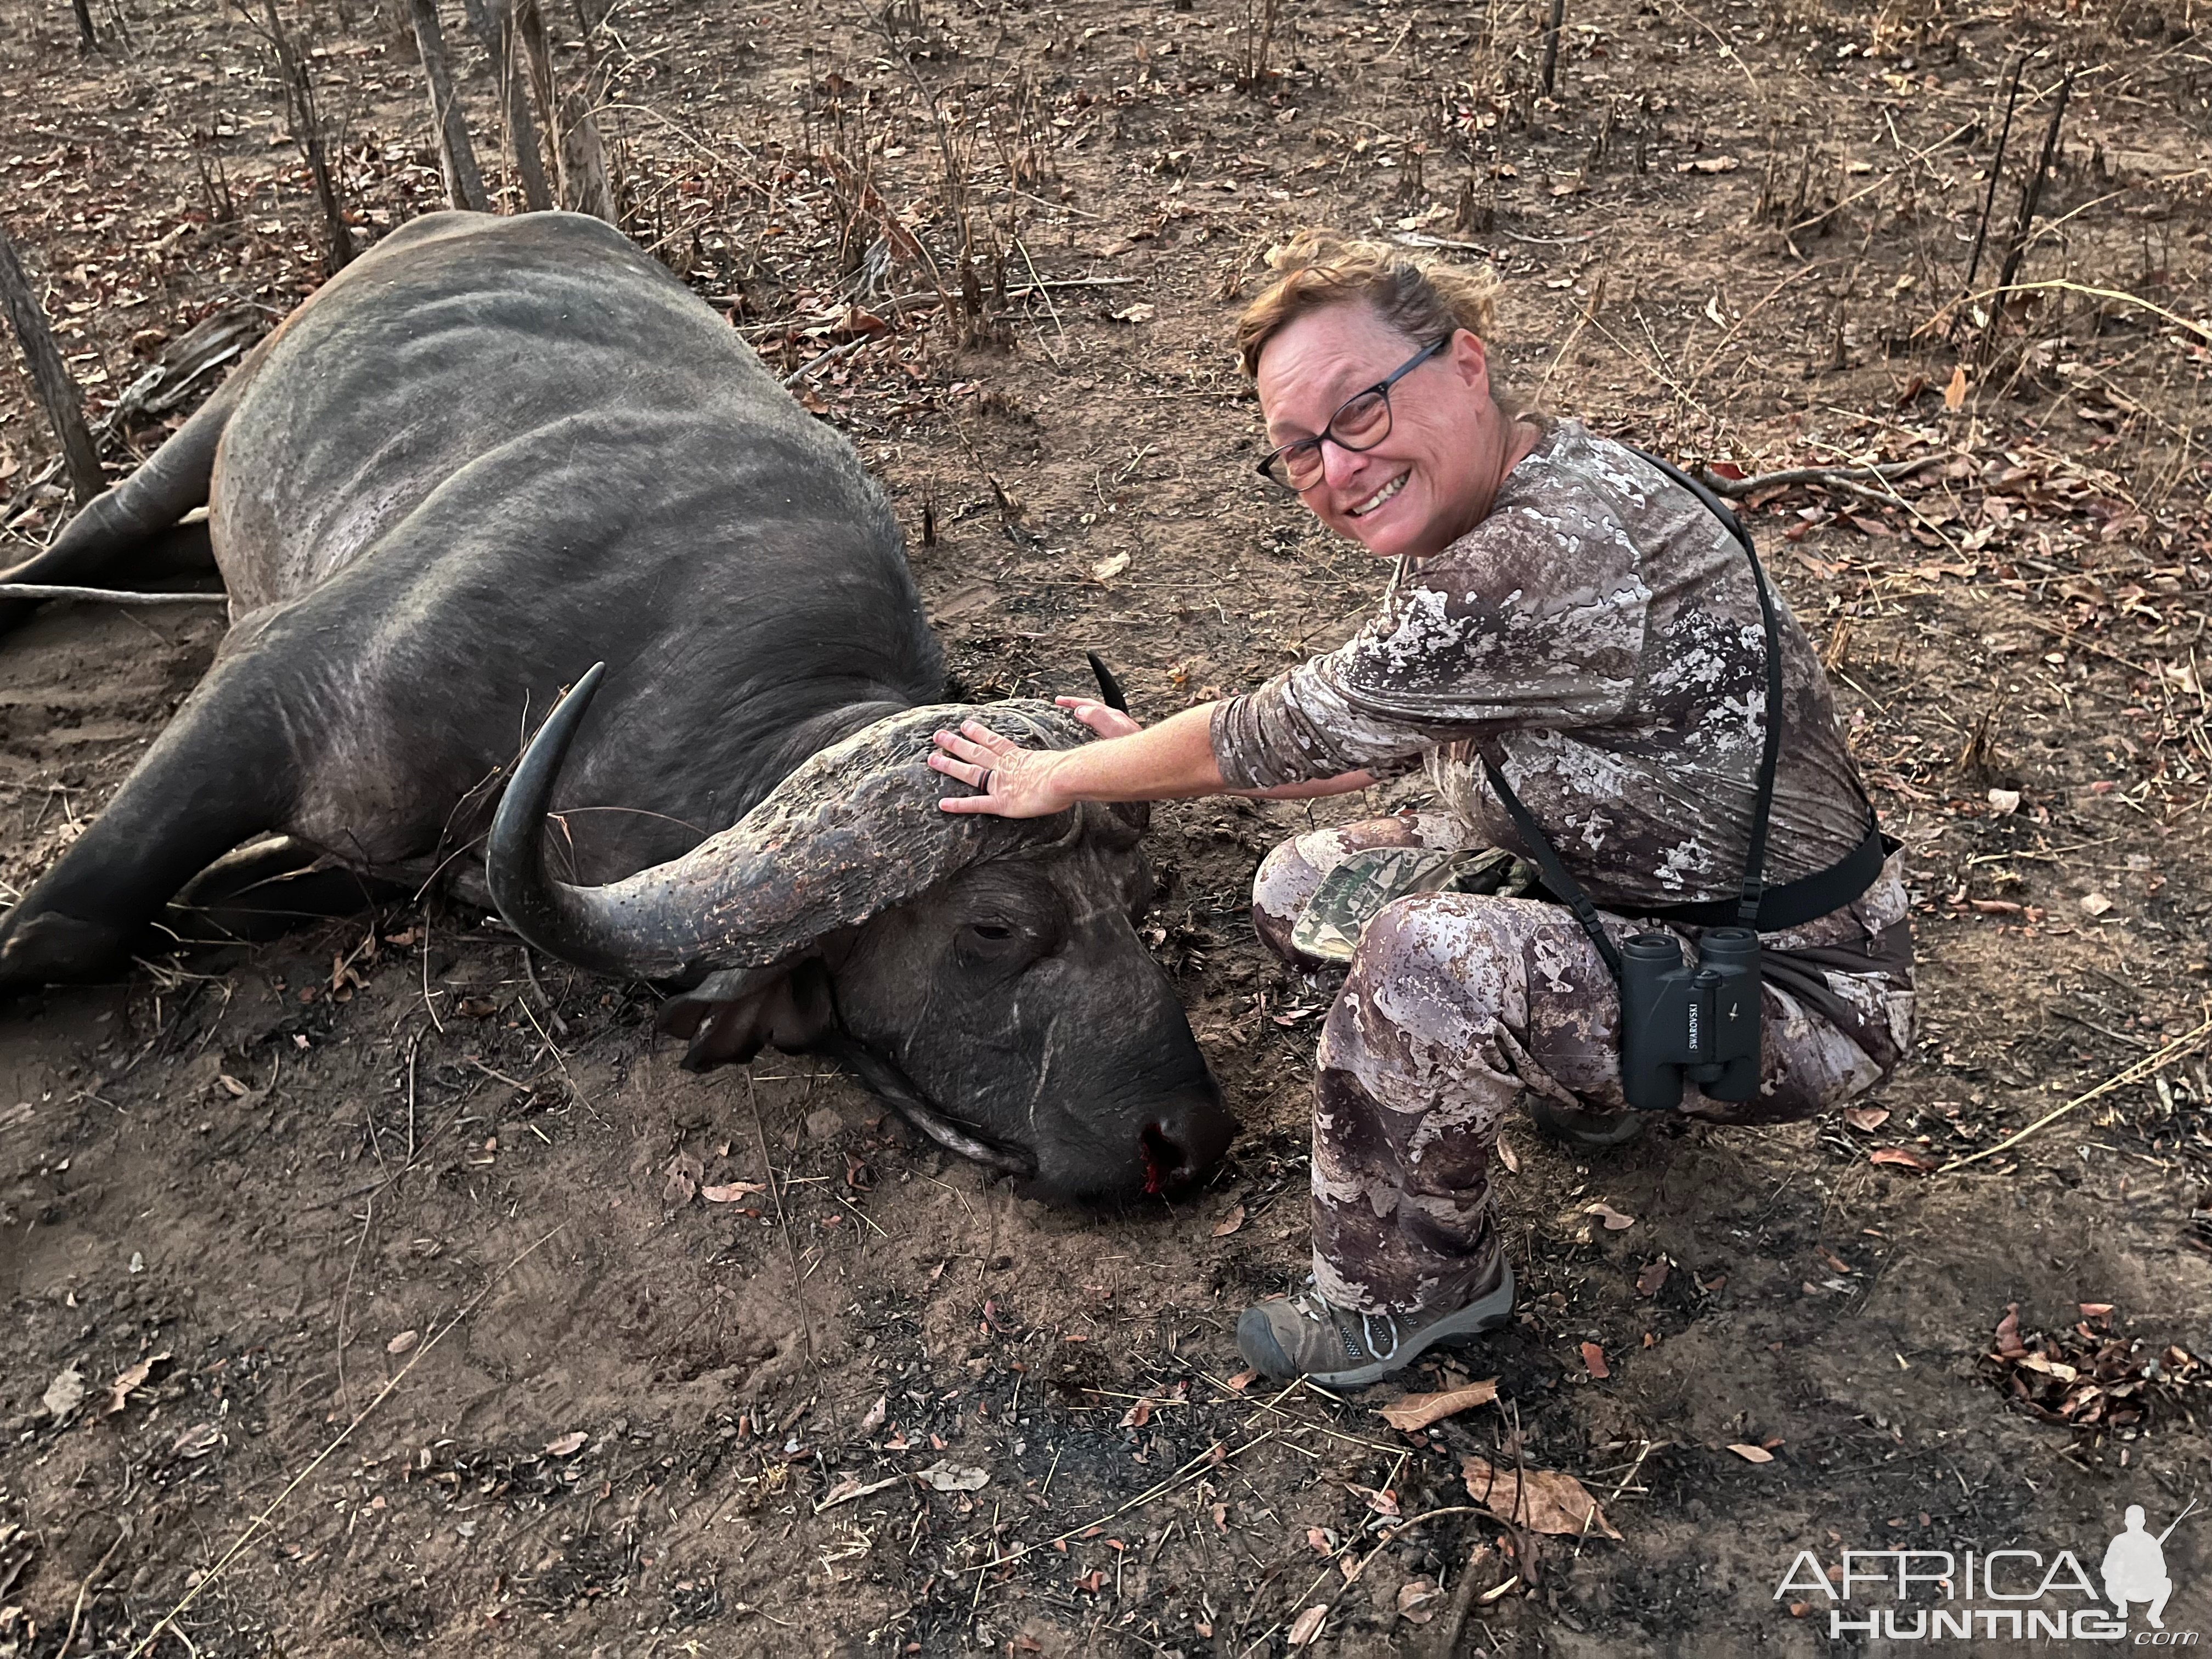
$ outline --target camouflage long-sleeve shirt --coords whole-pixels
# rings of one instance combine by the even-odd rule
[[[1215,709],[1211,741],[1224,777],[1234,787],[1265,787],[1365,769],[1388,778],[1425,765],[1443,805],[1486,842],[1527,852],[1482,773],[1483,757],[1495,763],[1598,904],[1615,911],[1733,896],[1742,879],[1765,720],[1765,642],[1753,574],[1740,545],[1704,504],[1621,446],[1564,421],[1505,478],[1487,518],[1437,556],[1401,563],[1376,617],[1348,642]],[[1784,724],[1765,875],[1789,881],[1833,865],[1864,837],[1867,815],[1818,658],[1771,580],[1783,647]]]

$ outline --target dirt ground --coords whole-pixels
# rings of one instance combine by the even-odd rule
[[[1409,1432],[1377,1415],[1403,1389],[1273,1391],[1237,1376],[1236,1314],[1304,1273],[1309,1067],[1326,991],[1275,969],[1243,910],[1252,867],[1308,809],[1213,802],[1158,813],[1156,940],[1244,1130],[1203,1192],[1109,1216],[1045,1208],[904,1137],[856,1086],[784,1056],[698,1079],[652,1031],[653,994],[526,958],[496,921],[434,897],[255,947],[146,961],[123,983],[51,992],[0,1014],[0,1655],[1091,1653],[1806,1654],[1885,1645],[1844,1625],[1898,1607],[1888,1550],[2036,1553],[1952,1604],[1997,1610],[1946,1651],[2014,1652],[2002,1595],[2059,1572],[2039,1607],[2080,1608],[2128,1504],[2160,1531],[2206,1487],[2212,1091],[2202,1047],[2208,1000],[2207,267],[2212,264],[2212,67],[2191,0],[2005,9],[1574,0],[1545,91],[1544,8],[1324,0],[1264,17],[1226,0],[737,9],[622,0],[601,18],[552,8],[562,72],[599,106],[628,227],[743,327],[890,486],[964,696],[1080,689],[1085,647],[1117,666],[1146,718],[1252,684],[1355,625],[1382,574],[1260,490],[1255,411],[1227,343],[1270,243],[1308,222],[1433,240],[1501,270],[1508,380],[1553,410],[1733,475],[1934,458],[1909,477],[1755,488],[1748,508],[1773,573],[1822,647],[1887,825],[1910,849],[1923,998],[1917,1049],[1888,1089],[1834,1121],[1755,1132],[1665,1125],[1634,1150],[1578,1162],[1516,1126],[1503,1199],[1524,1294],[1516,1329],[1410,1377],[1415,1391],[1496,1378],[1497,1399]],[[322,232],[259,31],[209,0],[99,0],[88,57],[66,8],[0,0],[0,211],[38,270],[94,420],[204,319],[265,327],[319,279]],[[0,647],[0,880],[19,893],[98,810],[212,655],[221,611],[51,607]],[[419,68],[395,18],[335,4],[282,14],[309,62],[362,238],[441,203]],[[64,518],[46,431],[12,350],[0,371],[0,562],[28,556]],[[1548,1534],[1476,1504],[1467,1458],[1577,1477],[1620,1536]],[[2212,1514],[2167,1537],[2168,1632],[2212,1630]],[[2067,67],[2078,70],[2010,302],[1989,301]],[[492,75],[451,15],[476,142],[502,191]],[[167,410],[116,421],[106,459],[125,471],[221,373]],[[2000,180],[1989,184],[2013,62],[2026,57]],[[1405,785],[1322,810],[1361,817],[1418,799]],[[2021,1145],[1948,1168],[2081,1101]]]

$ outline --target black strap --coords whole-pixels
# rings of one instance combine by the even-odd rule
[[[1755,803],[1737,925],[1756,928],[1765,890],[1764,872],[1781,736],[1783,702],[1783,670],[1778,627],[1770,590],[1749,532],[1737,516],[1706,486],[1664,459],[1630,447],[1632,451],[1696,496],[1721,520],[1743,548],[1750,564],[1762,617],[1765,656],[1765,715],[1761,756],[1757,775]]]
[[[1543,878],[1545,885],[1553,897],[1569,907],[1617,982],[1624,971],[1619,951],[1603,931],[1597,908],[1565,869],[1551,840],[1493,764],[1486,757],[1483,762],[1492,788],[1506,808]]]
[[[1738,540],[1750,563],[1762,617],[1765,657],[1765,716],[1746,872],[1740,897],[1648,909],[1638,914],[1693,926],[1738,925],[1768,933],[1802,925],[1848,903],[1872,884],[1893,843],[1881,834],[1875,809],[1856,775],[1851,780],[1868,811],[1868,835],[1843,860],[1809,877],[1769,889],[1764,873],[1781,738],[1783,704],[1782,655],[1778,624],[1771,592],[1750,534],[1741,521],[1709,488],[1658,456],[1626,447],[1698,499]],[[1617,981],[1622,974],[1619,951],[1603,932],[1598,909],[1567,871],[1551,840],[1493,763],[1485,757],[1484,768],[1493,792],[1511,817],[1553,896],[1571,908]]]

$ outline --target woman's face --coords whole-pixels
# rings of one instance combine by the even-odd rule
[[[1322,477],[1299,498],[1325,524],[1380,556],[1425,556],[1440,550],[1485,517],[1505,469],[1507,425],[1492,398],[1483,343],[1461,329],[1445,351],[1421,364],[1389,389],[1390,430],[1374,447],[1355,452],[1322,443]],[[1384,323],[1364,303],[1332,306],[1294,320],[1267,343],[1255,379],[1270,448],[1317,435],[1345,400],[1384,380],[1431,339],[1411,340]]]

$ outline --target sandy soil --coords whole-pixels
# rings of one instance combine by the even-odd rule
[[[1511,380],[1601,429],[1743,471],[1939,455],[1893,491],[1777,488],[1752,497],[1769,564],[1823,646],[1887,824],[1911,849],[1925,1018],[1912,1060],[1859,1118],[1738,1133],[1669,1126],[1633,1151],[1578,1163],[1516,1126],[1504,1201],[1525,1296],[1516,1330],[1409,1379],[1416,1390],[1496,1377],[1498,1400],[1407,1434],[1376,1415],[1399,1389],[1338,1399],[1236,1385],[1235,1315],[1304,1272],[1305,1121],[1318,993],[1261,955],[1243,909],[1251,868],[1308,810],[1213,802],[1158,814],[1157,940],[1245,1130],[1206,1191],[1114,1216],[1045,1209],[904,1138],[861,1091],[803,1060],[691,1079],[651,1031],[652,994],[523,958],[497,921],[435,898],[39,998],[0,1017],[0,1656],[143,1651],[209,1654],[1159,1653],[1423,1650],[1558,1656],[1863,1651],[1793,1557],[1887,1549],[2073,1551],[2092,1574],[2130,1502],[2161,1529],[2204,1485],[2212,1085],[2201,1050],[2089,1101],[2017,1148],[1935,1175],[2197,1030],[2207,1003],[2206,311],[2208,71],[2192,14],[2137,3],[1983,13],[1772,4],[1571,9],[1547,96],[1537,12],[1323,0],[1277,20],[1256,76],[1252,19],[1226,1],[740,11],[643,2],[552,24],[614,138],[628,225],[790,369],[859,338],[803,385],[891,488],[964,694],[1079,689],[1085,647],[1119,667],[1146,717],[1252,683],[1355,626],[1380,574],[1259,492],[1254,412],[1226,344],[1269,242],[1308,221],[1443,239],[1499,265]],[[88,58],[65,12],[7,0],[0,193],[98,416],[195,322],[282,313],[319,280],[318,223],[258,35],[210,5],[110,0]],[[211,656],[221,613],[51,608],[0,647],[0,878],[20,891],[91,817]],[[364,237],[438,203],[419,73],[389,14],[298,13]],[[2022,282],[1989,348],[1929,322],[1962,289],[2014,53],[2031,53],[1990,238],[2003,242],[2066,63],[2081,67]],[[1544,1536],[1476,1510],[1461,1476],[1468,1455],[1578,1476],[1622,1536]],[[0,515],[21,557],[61,520],[46,434],[13,356],[0,372]],[[2173,1630],[2212,1628],[2212,1520],[2198,1512],[2167,1540]],[[496,148],[491,76],[451,16],[479,147]],[[964,214],[977,303],[933,312],[939,279],[957,294]],[[160,419],[123,423],[114,468],[159,441]],[[2013,1652],[2000,1625],[1951,1650]],[[1893,1601],[1862,1582],[1846,1617]]]

